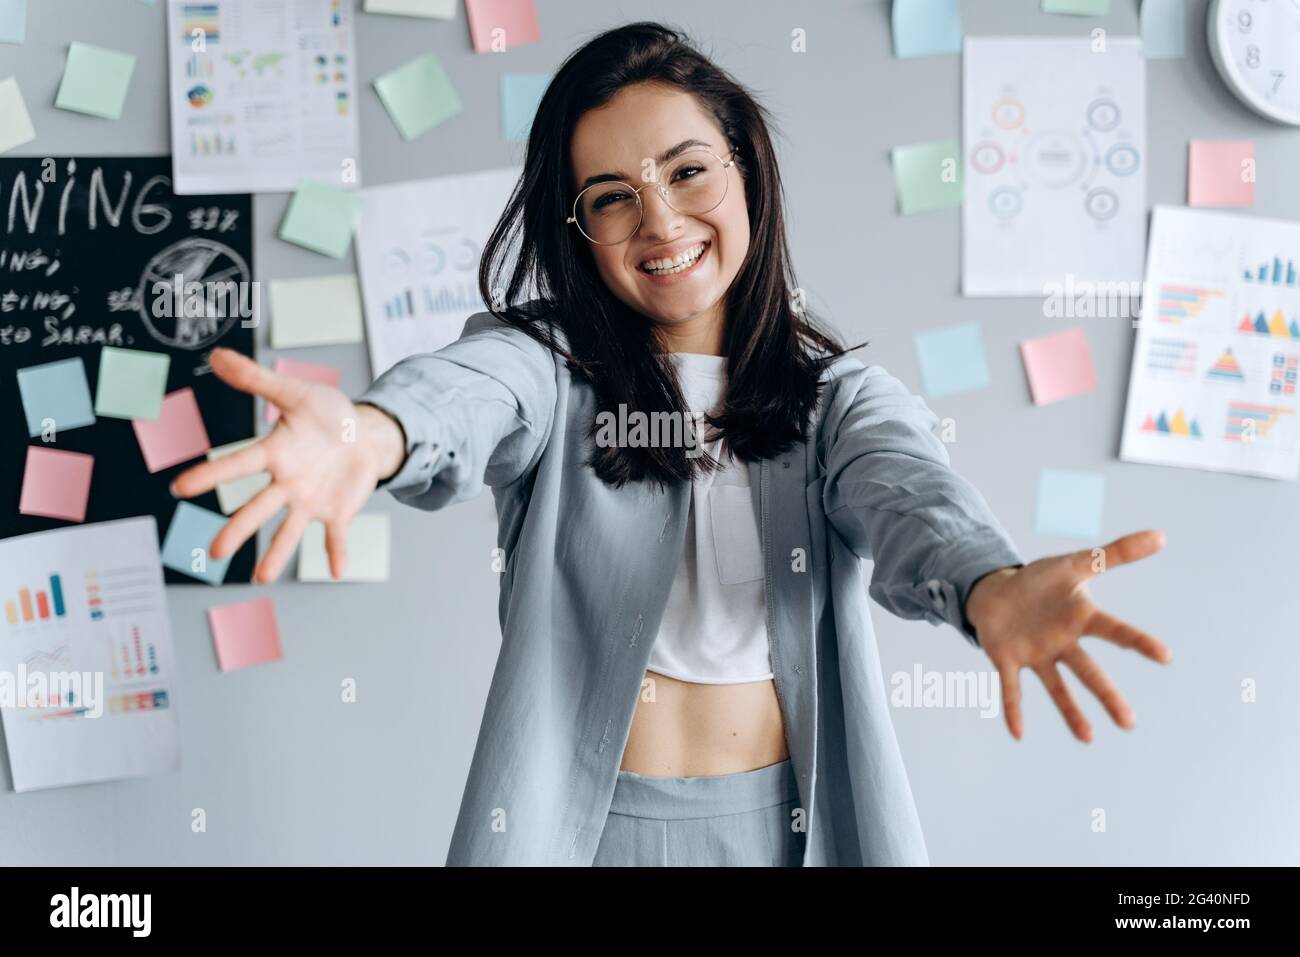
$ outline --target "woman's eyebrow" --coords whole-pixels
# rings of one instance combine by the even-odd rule
[[[661,153],[655,160],[659,163],[666,163],[688,149],[695,147],[700,147],[712,149],[712,144],[694,138],[690,138],[682,141]],[[615,181],[628,181],[629,177],[624,171],[616,171],[600,173],[589,177],[584,180],[581,188],[585,188],[596,183]]]

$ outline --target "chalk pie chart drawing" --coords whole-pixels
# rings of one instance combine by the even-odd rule
[[[138,292],[139,311],[148,332],[162,344],[180,349],[201,350],[219,341],[235,322],[244,317],[241,307],[256,310],[257,304],[252,298],[251,272],[246,262],[235,250],[221,243],[201,237],[187,237],[165,248],[151,258],[143,271]],[[173,296],[176,288],[182,290],[181,305],[192,299],[183,293],[193,283],[198,283],[204,292],[202,315],[189,315],[194,309],[177,309],[174,301],[161,317],[155,314],[154,304],[160,295]]]

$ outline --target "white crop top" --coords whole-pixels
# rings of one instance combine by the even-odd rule
[[[725,467],[694,482],[684,545],[661,624],[651,650],[648,669],[687,682],[719,684],[750,682],[773,678],[767,633],[763,566],[760,535],[753,508],[747,464],[729,456],[721,439],[703,445]],[[726,357],[690,353],[672,353],[687,402],[695,416],[717,411],[726,377]],[[710,432],[708,424],[700,421],[701,439]]]

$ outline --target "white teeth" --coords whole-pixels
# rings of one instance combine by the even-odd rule
[[[666,275],[684,271],[703,255],[708,243],[702,243],[694,248],[671,258],[649,260],[641,264],[641,268],[646,272],[657,275]]]

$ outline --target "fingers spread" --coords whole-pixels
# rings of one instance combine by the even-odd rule
[[[303,383],[290,377],[278,374],[261,366],[249,357],[228,348],[217,348],[210,353],[209,363],[219,378],[236,389],[258,395],[274,403],[283,409],[288,405],[292,405],[295,397],[301,394]]]
[[[217,560],[226,557],[235,552],[268,520],[285,505],[286,496],[279,485],[271,485],[261,491],[235,513],[212,542],[210,555]]]
[[[1002,692],[1004,712],[1010,733],[1018,740],[1023,736],[1023,724],[1021,710],[1021,696],[1019,682],[1019,666],[998,664]]]
[[[337,580],[342,578],[346,571],[347,549],[347,535],[346,522],[339,520],[334,520],[326,523],[326,542],[327,550],[330,560],[331,575]]]
[[[258,567],[255,576],[258,583],[268,583],[274,581],[280,574],[301,537],[310,520],[307,513],[299,509],[292,509],[281,524],[274,536],[271,544]]]
[[[179,474],[173,481],[171,487],[173,495],[182,498],[188,498],[211,491],[218,485],[266,470],[267,466],[266,440],[261,440],[230,454],[192,467]]]
[[[1079,708],[1054,663],[1034,668],[1035,672],[1043,682],[1056,705],[1062,713],[1075,736],[1085,742],[1091,741],[1091,727]]]
[[[1132,649],[1155,661],[1166,663],[1172,660],[1172,653],[1169,648],[1152,636],[1099,609],[1094,612],[1085,626],[1084,633],[1109,640],[1123,647]]]
[[[1086,687],[1096,695],[1116,723],[1122,727],[1131,729],[1135,724],[1135,717],[1132,710],[1108,676],[1084,650],[1077,645],[1061,658]]]
[[[1146,530],[1127,535],[1099,548],[1082,550],[1075,553],[1075,562],[1081,572],[1090,577],[1112,568],[1148,557],[1159,551],[1165,544],[1164,533],[1157,530]]]

